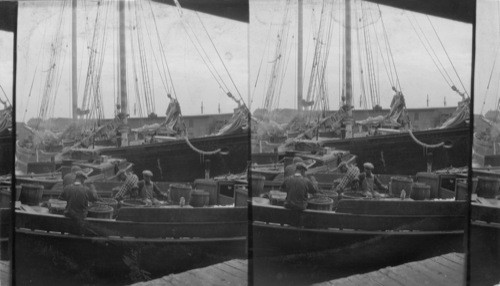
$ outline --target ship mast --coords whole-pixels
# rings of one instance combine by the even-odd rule
[[[345,52],[344,61],[344,77],[345,83],[344,89],[346,100],[346,104],[349,108],[347,113],[346,132],[346,138],[350,138],[353,136],[352,129],[352,109],[350,108],[352,105],[352,81],[351,58],[351,5],[350,0],[345,0],[345,20],[344,27],[345,25],[344,54]]]
[[[122,129],[121,132],[121,146],[128,146],[128,135],[127,126],[128,122],[127,117],[127,98],[126,75],[126,58],[125,35],[125,1],[118,1],[119,17],[119,53],[120,57],[119,64],[120,71],[119,75],[120,83],[120,89],[119,89],[121,101]]]
[[[73,120],[77,120],[77,103],[78,99],[77,90],[77,23],[77,0],[72,0],[72,116]]]
[[[303,72],[302,73],[303,65],[302,67],[303,38],[303,4],[303,0],[298,0],[298,44],[297,53],[298,51],[297,60],[297,107],[299,111],[303,111],[302,104],[303,80],[302,76]]]

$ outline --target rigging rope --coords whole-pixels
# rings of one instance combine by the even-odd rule
[[[411,130],[412,129],[408,130],[408,131],[411,137],[414,141],[416,143],[425,148],[437,148],[441,147],[445,145],[445,143],[443,142],[436,144],[427,144],[421,141],[416,138]]]
[[[428,15],[427,14],[427,18],[441,45],[452,67],[455,74],[459,80],[460,83],[463,89],[463,90],[467,96],[470,96],[467,91],[453,63],[450,58],[448,53],[443,44],[437,32]]]
[[[217,154],[221,152],[221,150],[220,148],[212,151],[204,151],[197,148],[191,143],[187,136],[184,136],[185,141],[190,148],[194,151],[202,155],[206,155],[205,156],[209,155],[213,155]]]

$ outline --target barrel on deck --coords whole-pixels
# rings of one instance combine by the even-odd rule
[[[411,194],[412,186],[414,181],[410,178],[404,177],[391,177],[389,192],[392,195],[396,197],[400,196],[403,189],[404,189],[406,194]]]
[[[252,196],[254,197],[258,197],[264,190],[265,177],[261,175],[253,174],[251,176]]]
[[[113,214],[113,209],[111,206],[102,204],[97,204],[89,208],[88,213],[88,217],[106,219],[111,219]]]
[[[43,192],[44,188],[42,185],[34,184],[23,184],[22,186],[20,198],[21,202],[26,205],[35,206],[39,205],[42,199]]]
[[[194,207],[203,207],[208,205],[209,201],[209,194],[207,191],[201,190],[193,190],[191,194],[190,205]]]
[[[170,197],[174,205],[175,204],[179,204],[180,198],[184,197],[186,203],[189,203],[191,197],[191,193],[192,191],[191,186],[186,184],[173,184],[171,185],[170,186]]]
[[[429,200],[430,198],[430,186],[423,183],[414,183],[411,190],[410,197],[411,198],[414,200]]]
[[[493,198],[498,194],[500,187],[500,180],[495,178],[483,177],[478,177],[477,194],[479,197],[488,198]]]
[[[334,201],[330,198],[326,197],[313,197],[308,200],[307,209],[317,210],[330,211],[332,210],[333,205]]]

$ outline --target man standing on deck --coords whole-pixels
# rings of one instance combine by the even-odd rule
[[[125,182],[119,187],[118,191],[114,197],[117,200],[121,200],[127,197],[136,197],[139,195],[136,193],[137,189],[138,178],[135,174],[131,173],[127,174],[125,170],[120,170],[117,174],[117,176],[119,180]]]
[[[306,209],[307,205],[308,193],[313,194],[317,192],[317,183],[313,176],[312,181],[305,177],[305,173],[308,167],[302,162],[298,162],[296,165],[296,170],[293,176],[287,177],[281,186],[280,190],[287,193],[286,201],[284,206],[289,209],[296,210],[302,210]]]
[[[87,175],[81,171],[77,171],[75,175],[76,175],[76,179],[74,183],[69,185],[64,188],[63,192],[60,197],[60,199],[67,201],[66,208],[64,212],[64,215],[74,220],[78,228],[78,232],[83,233],[84,225],[84,220],[88,213],[88,206],[89,202],[93,202],[98,199],[96,191],[93,191],[84,185],[84,181],[87,179]]]
[[[165,200],[169,199],[164,195],[161,192],[158,187],[151,179],[153,177],[153,173],[149,170],[145,170],[141,173],[143,174],[143,180],[139,181],[138,183],[139,195],[142,199],[151,201],[154,205],[158,205],[158,198]]]
[[[358,178],[360,173],[358,168],[355,166],[348,166],[346,162],[341,162],[338,167],[339,170],[344,174],[339,183],[334,189],[337,193],[341,194],[345,189],[350,187],[353,190],[357,190],[359,185],[359,178]]]
[[[299,157],[294,157],[293,159],[293,163],[285,167],[284,172],[284,177],[285,179],[289,177],[294,175],[296,171],[296,164],[300,162],[303,163],[303,159]]]
[[[374,198],[380,197],[380,195],[375,189],[376,186],[379,189],[387,191],[388,190],[387,186],[383,185],[378,178],[373,172],[374,167],[372,163],[368,162],[367,162],[363,164],[364,170],[364,172],[359,175],[360,186],[361,192],[362,190],[366,196],[371,197],[376,197]]]
[[[78,171],[82,171],[80,167],[78,166],[72,166],[71,168],[71,172],[67,174],[63,177],[63,188],[69,185],[71,185],[75,183],[76,179],[76,174]]]

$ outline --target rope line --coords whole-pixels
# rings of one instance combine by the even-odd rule
[[[193,145],[192,144],[189,140],[187,136],[184,137],[185,141],[190,148],[194,151],[202,155],[213,155],[217,154],[221,152],[221,150],[220,148],[212,151],[204,151],[197,148]]]
[[[443,142],[436,144],[427,144],[421,141],[416,138],[411,130],[408,130],[409,133],[411,137],[414,141],[416,143],[421,146],[425,148],[438,148],[444,146],[445,143]]]

